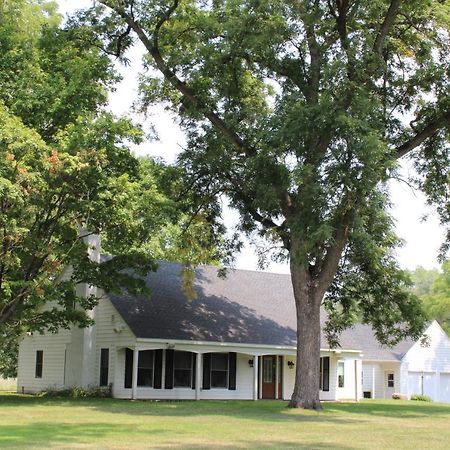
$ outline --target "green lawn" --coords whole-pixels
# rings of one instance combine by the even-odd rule
[[[417,402],[395,401],[365,401],[359,404],[351,403],[327,403],[323,413],[287,409],[285,401],[269,401],[148,402],[142,401],[135,402],[106,399],[86,399],[74,400],[2,394],[0,398],[0,448],[115,448],[119,449],[140,448],[277,448],[358,449],[362,448],[383,449],[407,449],[416,448],[427,449],[450,448],[450,405]]]

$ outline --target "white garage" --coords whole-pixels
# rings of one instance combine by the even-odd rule
[[[437,322],[433,321],[424,332],[426,338],[415,341],[411,340],[406,340],[391,348],[378,346],[369,333],[358,335],[358,341],[362,349],[362,384],[363,396],[367,398],[391,398],[394,392],[406,395],[409,399],[413,394],[421,394],[430,397],[435,401],[450,403],[450,339]]]
[[[437,387],[436,374],[432,373],[420,372],[408,372],[408,388],[407,393],[409,398],[414,394],[418,394],[425,395],[432,398],[435,401],[439,401],[437,397]]]
[[[440,394],[439,401],[442,402],[450,403],[450,373],[441,373],[440,375],[439,392]]]

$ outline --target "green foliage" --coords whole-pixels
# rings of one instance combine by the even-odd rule
[[[418,339],[425,324],[419,300],[408,290],[409,276],[398,268],[392,249],[399,243],[387,212],[389,204],[384,185],[396,172],[398,160],[406,155],[414,159],[418,175],[416,185],[426,193],[429,203],[436,207],[443,225],[449,227],[450,167],[448,139],[450,112],[448,65],[450,50],[448,2],[436,0],[397,2],[378,0],[374,2],[305,0],[290,2],[280,0],[242,1],[159,0],[131,1],[102,0],[101,6],[81,15],[73,22],[74,28],[92,27],[105,47],[115,46],[124,52],[131,45],[130,34],[133,29],[146,48],[145,69],[141,77],[141,109],[162,100],[177,114],[189,139],[179,160],[199,198],[211,199],[226,195],[241,217],[240,230],[266,240],[274,258],[289,258],[299,317],[305,317],[298,330],[310,329],[309,340],[319,325],[308,319],[316,316],[326,291],[325,304],[330,313],[329,332],[332,342],[337,333],[358,319],[371,323],[381,343],[391,344],[408,335]],[[313,373],[304,371],[313,387]],[[119,35],[128,39],[121,48]],[[317,354],[303,356],[318,360]],[[311,405],[318,404],[318,392]]]
[[[5,0],[0,7],[0,200],[0,337],[2,351],[1,374],[13,373],[16,348],[12,341],[23,332],[52,332],[75,325],[82,327],[92,323],[86,313],[98,300],[95,296],[85,297],[76,292],[75,286],[82,282],[110,292],[117,292],[125,289],[132,294],[147,292],[142,276],[157,268],[157,258],[181,259],[185,264],[216,261],[226,244],[221,238],[221,229],[215,226],[215,210],[206,206],[200,210],[190,194],[177,201],[185,187],[179,179],[181,171],[149,159],[138,160],[131,153],[127,145],[143,141],[143,131],[127,118],[116,118],[104,109],[109,89],[118,78],[109,59],[92,39],[92,34],[83,29],[62,29],[53,3],[28,0]],[[91,233],[101,233],[103,252],[114,256],[98,263],[89,259],[85,239]],[[187,249],[181,257],[177,258],[179,251]]]
[[[52,397],[73,398],[107,398],[111,397],[111,387],[106,387],[90,386],[85,388],[78,386],[73,386],[66,389],[48,389],[40,393],[39,396],[43,397],[47,397],[54,398]]]
[[[414,285],[414,289],[422,300],[424,308],[429,318],[437,320],[446,332],[450,334],[450,261],[446,261],[442,264],[441,271],[433,270],[426,270],[420,267],[415,270],[412,274]]]
[[[412,394],[410,399],[414,401],[432,402],[433,400],[429,397],[425,395],[419,394]]]

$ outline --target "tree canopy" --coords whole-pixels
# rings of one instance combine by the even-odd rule
[[[413,288],[416,294],[421,298],[426,312],[429,318],[437,320],[446,332],[450,335],[450,261],[446,260],[442,265],[441,271],[433,270],[427,270],[421,267],[416,268],[411,275],[414,284]]]
[[[378,0],[370,3],[353,0],[302,0],[298,1],[258,0],[172,0],[103,0],[91,10],[79,14],[74,27],[95,29],[98,45],[121,56],[137,37],[146,48],[145,69],[141,79],[141,101],[144,108],[158,101],[170,102],[188,136],[188,144],[179,161],[191,179],[192,187],[207,198],[225,194],[240,213],[242,231],[262,235],[275,250],[274,257],[289,259],[298,320],[296,382],[291,405],[319,409],[320,306],[324,304],[329,312],[328,335],[335,346],[338,332],[358,319],[371,323],[380,342],[391,344],[408,335],[418,338],[425,323],[420,304],[407,288],[410,282],[406,273],[399,268],[392,251],[398,243],[388,211],[389,195],[385,184],[396,171],[399,158],[413,158],[418,175],[415,182],[439,212],[442,223],[449,226],[449,130],[450,114],[449,83],[449,3],[437,0]],[[450,239],[442,246],[443,257]]]
[[[78,296],[75,287],[79,282],[94,285],[109,292],[125,289],[132,293],[143,292],[145,286],[140,277],[157,267],[157,259],[176,259],[188,264],[217,261],[226,247],[219,224],[215,223],[216,207],[203,202],[201,209],[190,192],[186,195],[181,170],[147,158],[138,160],[130,152],[129,145],[143,141],[143,131],[127,118],[117,118],[106,111],[108,91],[119,78],[110,60],[82,30],[63,28],[53,3],[27,0],[7,1],[0,8],[0,191],[0,343],[11,349],[18,335],[26,331],[57,331],[60,327],[85,326],[91,323],[85,312],[95,306],[98,298]],[[84,238],[91,233],[101,233],[102,252],[115,256],[98,264],[89,259]],[[186,290],[190,289],[188,271]]]

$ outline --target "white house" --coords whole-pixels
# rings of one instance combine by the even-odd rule
[[[290,277],[286,275],[237,270],[231,271],[225,279],[218,278],[216,268],[198,267],[195,287],[199,297],[189,302],[181,290],[179,264],[161,263],[157,272],[148,274],[147,281],[152,291],[151,298],[104,295],[92,313],[96,325],[86,329],[64,330],[57,334],[24,336],[19,348],[18,392],[29,392],[80,385],[112,386],[113,397],[128,399],[289,399],[293,389],[296,360],[296,317]],[[376,343],[370,326],[359,325],[342,333],[340,349],[331,350],[322,336],[320,368],[320,399],[327,400],[371,398],[389,398],[394,391],[406,394],[423,393],[437,400],[450,402],[450,339],[434,321],[427,330],[428,345],[406,341],[391,349],[382,348]]]

